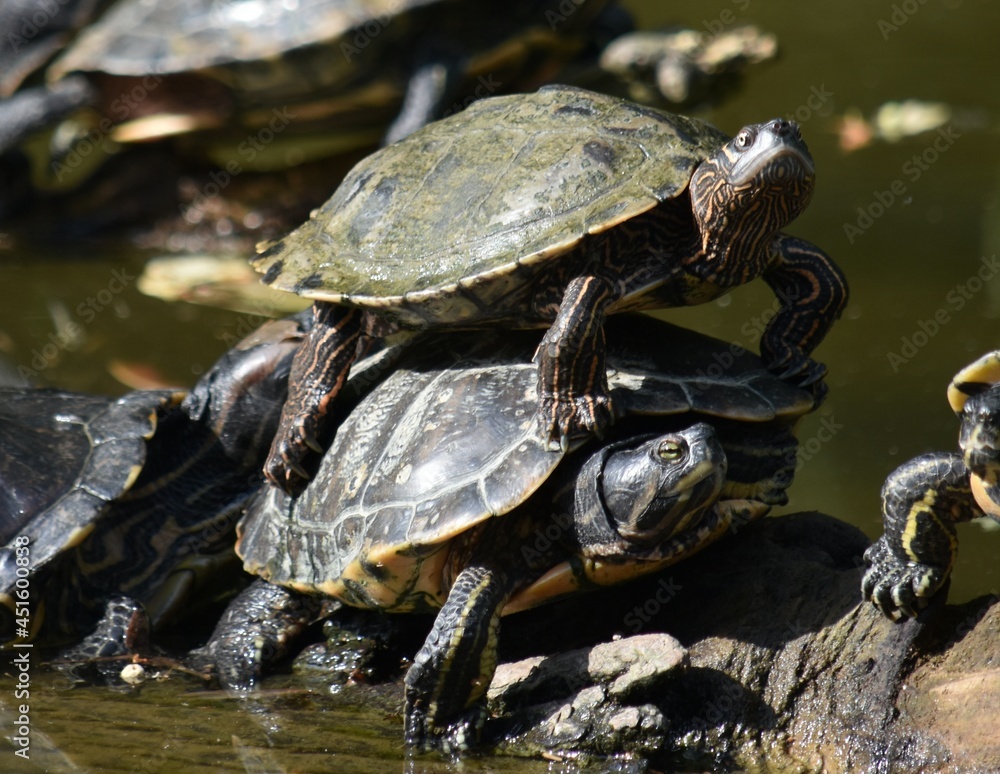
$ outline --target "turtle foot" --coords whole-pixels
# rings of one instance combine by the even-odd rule
[[[780,379],[810,392],[813,396],[818,406],[826,396],[828,389],[825,379],[827,372],[826,366],[810,358],[802,356],[796,358],[791,355],[768,364],[768,370]]]
[[[437,751],[449,754],[456,754],[465,752],[476,747],[481,737],[487,714],[485,701],[478,702],[473,706],[463,712],[458,718],[443,724],[440,719],[432,719],[418,702],[412,702],[408,696],[405,709],[405,740],[408,751],[413,752]]]
[[[589,395],[575,398],[556,394],[544,395],[540,401],[539,412],[541,431],[549,449],[567,451],[579,441],[592,437],[603,438],[605,430],[611,426],[614,420],[614,411],[610,393],[595,392]]]
[[[144,607],[134,599],[123,595],[115,595],[106,601],[103,615],[91,633],[77,644],[63,650],[58,655],[56,663],[65,666],[73,678],[92,683],[116,685],[123,683],[122,670],[132,658],[146,654],[150,651],[150,623]]]
[[[862,593],[865,598],[870,599],[883,614],[892,620],[899,621],[916,617],[943,584],[947,575],[946,569],[937,566],[902,560],[893,554],[883,537],[868,548],[864,555],[868,568],[862,579]]]
[[[263,470],[264,474],[270,483],[293,496],[299,494],[310,481],[311,475],[308,468],[310,464],[323,450],[316,437],[316,423],[308,416],[296,417],[286,423],[284,415]]]
[[[256,686],[264,670],[287,653],[306,627],[323,614],[323,602],[316,598],[276,586],[258,579],[237,596],[226,609],[207,644],[189,655],[189,664],[198,671],[215,672],[221,687],[239,694],[248,692]]]

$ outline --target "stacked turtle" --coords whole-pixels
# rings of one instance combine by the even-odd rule
[[[271,483],[250,503],[237,548],[247,569],[265,579],[236,600],[203,652],[229,687],[251,687],[265,665],[333,597],[355,606],[402,611],[439,609],[436,622],[406,677],[406,738],[413,745],[458,749],[472,744],[481,729],[500,616],[586,588],[620,582],[685,557],[783,501],[795,467],[795,421],[823,399],[825,368],[808,357],[847,302],[844,278],[822,250],[779,231],[807,204],[815,177],[811,158],[795,126],[779,119],[746,127],[732,140],[704,123],[579,89],[551,86],[536,93],[487,99],[361,161],[309,223],[266,249],[255,264],[270,285],[314,298],[314,327],[292,363],[290,394],[265,472]],[[762,358],[647,318],[606,318],[614,312],[701,303],[761,275],[783,300],[762,341]],[[529,329],[488,336],[414,330],[501,327]],[[355,363],[372,340],[396,336],[405,342]],[[536,536],[555,522],[560,536],[539,550]],[[351,414],[339,410],[345,394],[367,393]],[[395,367],[384,361],[411,343]]]
[[[493,338],[475,334],[428,335],[409,347],[386,378],[388,351],[358,362],[345,389],[367,394],[339,424],[337,434],[311,483],[295,498],[272,485],[257,494],[242,521],[237,549],[247,570],[264,578],[235,600],[202,655],[215,662],[221,681],[231,689],[254,686],[263,668],[294,646],[296,633],[324,610],[323,600],[334,598],[358,607],[400,612],[441,611],[406,677],[406,735],[410,744],[460,749],[471,745],[483,723],[485,694],[495,667],[499,617],[583,590],[614,584],[664,568],[783,503],[796,466],[795,424],[816,405],[812,394],[769,375],[758,358],[714,339],[643,316],[627,315],[608,321],[607,362],[617,421],[602,441],[578,439],[566,450],[550,450],[536,427],[537,367],[530,361],[539,339],[528,330]],[[717,375],[719,357],[732,357],[732,367]]]

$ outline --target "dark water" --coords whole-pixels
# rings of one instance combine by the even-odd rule
[[[942,0],[821,4],[764,3],[747,0],[660,3],[632,2],[646,26],[679,22],[713,29],[751,21],[778,35],[782,58],[753,72],[744,90],[707,117],[728,132],[775,115],[795,116],[816,159],[819,184],[811,207],[789,230],[820,245],[836,259],[852,283],[852,305],[816,354],[830,367],[830,398],[802,427],[803,464],[791,495],[790,509],[819,509],[858,525],[874,538],[879,532],[879,488],[888,471],[924,450],[955,449],[957,424],[945,401],[944,389],[957,369],[1000,343],[1000,144],[1000,91],[995,78],[1000,8],[987,0]],[[39,671],[30,696],[34,764],[16,769],[60,771],[363,771],[403,769],[397,716],[293,692],[259,716],[218,695],[188,694],[170,684],[149,686],[133,697],[93,689],[68,691]],[[231,313],[144,298],[134,285],[143,257],[123,248],[112,253],[0,254],[0,349],[14,366],[29,368],[48,384],[100,392],[124,391],[108,372],[118,364],[142,363],[177,384],[190,384],[220,353],[245,319]],[[838,118],[853,109],[868,117],[884,102],[905,99],[947,103],[952,113],[945,129],[846,153],[838,146]],[[668,314],[672,320],[755,347],[757,321],[773,307],[773,296],[757,282],[710,306]],[[997,562],[1000,536],[969,524],[960,529],[960,553],[951,593],[955,601],[1000,590]],[[542,771],[546,763],[472,759],[460,771]],[[1,679],[2,732],[9,735],[16,704],[10,679]],[[78,323],[79,335],[68,340],[51,339],[67,320]],[[0,746],[0,770],[12,769],[19,761]],[[44,753],[45,739],[59,751]]]

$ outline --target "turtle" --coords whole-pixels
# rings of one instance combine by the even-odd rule
[[[865,552],[867,568],[862,580],[862,591],[889,619],[902,620],[917,616],[935,594],[945,586],[957,556],[956,524],[984,517],[1000,523],[1000,350],[988,353],[957,372],[947,390],[948,403],[960,420],[959,445],[961,452],[932,452],[917,456],[897,468],[886,478],[881,495],[884,534]]]
[[[262,3],[255,0],[121,0],[88,26],[45,73],[50,87],[81,76],[94,87],[77,104],[95,106],[103,118],[95,130],[122,142],[142,141],[235,124],[234,146],[243,141],[240,164],[286,128],[274,119],[291,117],[296,125],[289,132],[303,132],[302,126],[325,127],[332,153],[378,142],[380,131],[395,140],[479,91],[496,89],[542,70],[548,61],[563,62],[585,47],[610,0],[578,0],[572,13],[553,26],[548,15],[560,4],[555,0],[533,0],[485,5],[467,0],[305,0],[295,3]],[[272,130],[265,138],[247,134],[247,127]]]
[[[406,738],[414,746],[462,747],[473,742],[483,719],[483,699],[495,666],[498,617],[581,591],[614,584],[655,571],[704,547],[736,524],[743,524],[786,502],[796,463],[795,424],[816,405],[813,394],[773,377],[748,351],[649,317],[624,315],[608,321],[608,367],[619,420],[604,441],[580,438],[566,451],[550,451],[534,430],[538,332],[425,334],[402,355],[388,377],[377,355],[356,365],[346,390],[367,393],[342,422],[314,480],[295,498],[270,483],[254,498],[240,524],[237,549],[246,570],[262,578],[234,601],[198,658],[214,661],[220,681],[228,688],[252,688],[266,663],[289,649],[294,634],[328,609],[328,600],[392,612],[441,612],[406,676]]]
[[[604,370],[603,320],[610,312],[700,304],[761,275],[779,297],[780,307],[764,331],[760,347],[768,368],[791,383],[824,393],[825,367],[808,356],[843,310],[848,294],[846,280],[831,259],[816,246],[778,231],[806,207],[814,187],[814,164],[797,125],[782,118],[746,126],[732,140],[707,123],[578,88],[551,85],[532,93],[481,99],[461,113],[432,124],[360,161],[311,219],[258,254],[253,263],[267,285],[313,299],[314,326],[295,360],[289,398],[264,472],[269,480],[294,494],[310,476],[310,454],[322,448],[327,408],[346,376],[361,341],[411,329],[509,326],[549,328],[537,351],[540,434],[559,447],[576,434],[601,434],[614,416]]]
[[[7,98],[16,91],[26,79],[43,66],[69,42],[77,31],[95,18],[109,4],[109,0],[61,0],[56,4],[42,5],[36,0],[6,0],[0,7],[0,34],[8,44],[0,50],[0,98]]]
[[[210,369],[189,394],[168,390],[134,391],[116,399],[51,389],[0,388],[0,635],[3,641],[32,638],[55,645],[74,641],[100,618],[106,599],[130,597],[145,610],[155,631],[176,623],[200,589],[216,580],[218,570],[237,567],[232,553],[235,525],[244,503],[262,479],[259,469],[270,443],[285,394],[292,355],[302,341],[305,319],[269,323],[237,344]]]
[[[590,77],[571,81],[576,85],[584,85],[595,90],[627,97],[635,101],[654,106],[691,107],[715,103],[739,86],[747,66],[773,59],[778,51],[776,37],[748,24],[710,34],[705,30],[676,27],[659,30],[641,30],[624,33],[611,40],[600,52],[597,64]]]

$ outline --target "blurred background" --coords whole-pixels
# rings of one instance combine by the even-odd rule
[[[749,0],[625,1],[640,29],[655,30],[678,24],[713,37],[749,23],[777,39],[778,57],[747,66],[741,81],[712,104],[683,108],[733,134],[744,124],[782,115],[797,121],[817,163],[817,189],[809,209],[788,230],[827,250],[847,275],[853,292],[847,312],[815,354],[829,366],[829,399],[803,423],[801,465],[787,510],[820,510],[857,525],[873,538],[881,533],[879,490],[886,475],[900,463],[927,450],[956,450],[958,424],[945,399],[945,389],[955,371],[1000,344],[1000,89],[997,78],[1000,7],[988,0],[920,0],[807,4]],[[231,256],[241,265],[257,239],[275,236],[330,196],[341,174],[378,141],[378,131],[325,167],[297,166],[286,150],[271,181],[250,171],[226,189],[243,197],[237,204],[194,205],[234,158],[232,138],[210,153],[190,156],[191,139],[182,137],[144,145],[123,198],[110,195],[107,180],[83,196],[11,194],[0,229],[0,351],[9,380],[28,378],[35,384],[112,394],[143,386],[192,384],[230,345],[270,315],[286,309],[281,299],[201,286],[168,261],[165,275],[181,289],[170,291],[161,275],[141,277],[150,260],[189,252]],[[760,327],[774,307],[774,296],[757,281],[710,305],[661,313],[670,320],[756,349]],[[956,602],[999,591],[1000,534],[974,523],[962,527],[950,599]],[[144,186],[160,190],[167,191],[129,213]],[[175,150],[187,159],[180,169],[169,158]]]

